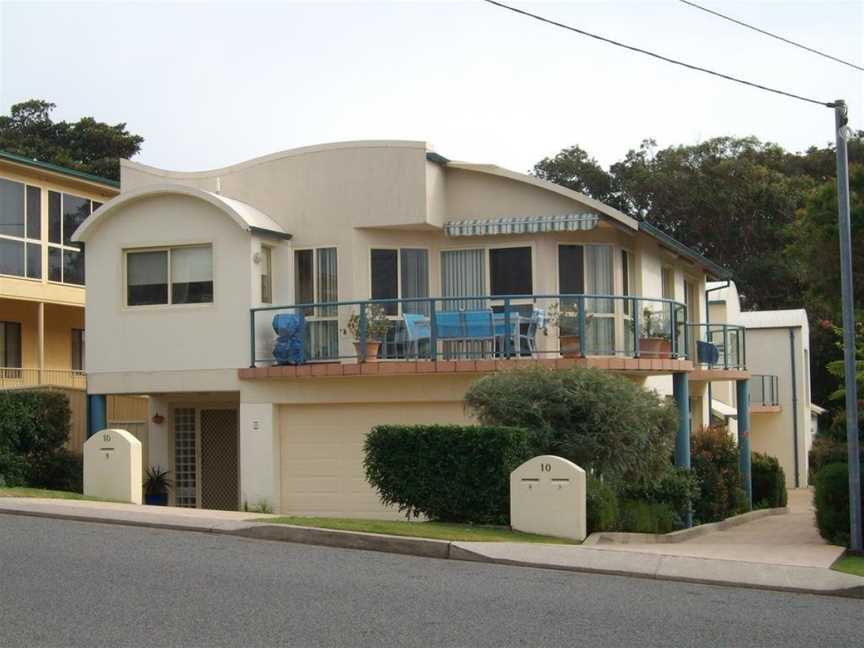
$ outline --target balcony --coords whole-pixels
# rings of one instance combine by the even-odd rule
[[[0,367],[0,390],[17,389],[37,387],[56,387],[78,389],[86,389],[86,375],[84,371],[53,369],[23,368],[14,368]]]
[[[241,370],[241,377],[429,372],[429,363],[464,370],[486,370],[525,361],[555,366],[585,365],[636,373],[667,373],[692,370],[691,348],[698,343],[714,344],[700,338],[704,335],[722,342],[712,368],[742,368],[743,329],[735,327],[688,325],[685,304],[665,299],[615,295],[550,294],[532,295],[445,297],[328,302],[250,308],[250,370]]]
[[[752,374],[750,382],[750,405],[751,413],[769,413],[780,412],[781,408],[779,398],[779,377],[775,375]]]

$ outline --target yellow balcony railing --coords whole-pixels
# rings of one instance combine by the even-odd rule
[[[84,371],[57,369],[20,368],[0,367],[0,390],[7,389],[14,389],[41,386],[48,386],[81,389],[86,389],[86,376]]]

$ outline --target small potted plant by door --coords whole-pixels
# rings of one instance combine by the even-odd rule
[[[647,307],[643,310],[640,328],[639,351],[640,355],[649,358],[671,358],[671,330],[668,318],[663,313],[654,311]]]
[[[378,362],[378,355],[381,344],[392,324],[384,308],[381,304],[362,305],[361,308],[366,308],[366,332],[365,341],[361,339],[361,319],[359,313],[352,313],[342,334],[350,334],[354,339],[354,344],[358,359],[367,362]],[[365,343],[365,349],[361,348]]]
[[[168,477],[171,471],[163,470],[158,465],[149,467],[145,472],[144,487],[144,494],[145,504],[149,505],[166,506],[168,501],[168,497],[169,491],[173,486],[171,481]]]
[[[571,302],[563,302],[559,304],[552,304],[549,309],[547,320],[549,324],[558,328],[559,346],[559,351],[564,358],[576,358],[582,356],[582,345],[579,333],[579,313],[578,304]],[[586,313],[586,326],[592,314]]]

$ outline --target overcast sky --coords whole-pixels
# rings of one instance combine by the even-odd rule
[[[93,3],[0,2],[0,111],[28,98],[44,98],[57,104],[55,119],[75,120],[85,114],[110,123],[122,122],[146,139],[137,161],[174,170],[203,170],[294,147],[352,139],[425,139],[448,158],[495,163],[521,171],[570,144],[579,144],[608,166],[645,138],[654,137],[661,146],[699,141],[717,135],[755,135],[797,151],[833,140],[833,116],[828,109],[742,87],[607,45],[503,10],[479,1],[451,2]],[[572,25],[673,57],[821,100],[847,99],[854,128],[864,128],[864,74],[744,29],[672,0],[636,1],[603,0],[545,3],[514,0],[510,3]],[[700,0],[702,4],[864,66],[864,1],[747,2]]]

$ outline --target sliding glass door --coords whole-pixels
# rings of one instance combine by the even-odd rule
[[[561,294],[611,295],[614,291],[613,252],[611,245],[559,245],[558,254],[559,290]],[[614,338],[615,304],[613,299],[589,298],[585,300],[585,351],[591,355],[610,355],[614,353]],[[575,317],[561,317],[561,335],[578,335],[577,324]],[[561,298],[561,308],[563,313],[576,314],[576,300]]]
[[[338,301],[337,248],[318,248],[317,249],[295,250],[295,303],[304,304],[334,302]],[[308,306],[304,310],[307,322],[306,357],[311,360],[323,360],[336,359],[339,354],[338,306]]]

